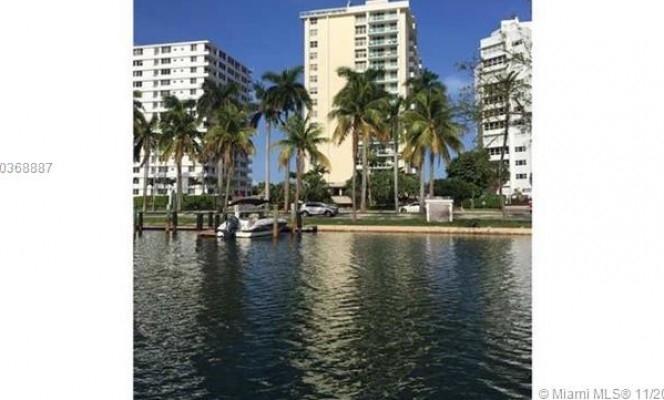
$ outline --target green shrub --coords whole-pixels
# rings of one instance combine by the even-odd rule
[[[215,197],[212,195],[183,195],[183,210],[195,211],[196,210],[213,210],[215,207]],[[155,210],[161,210],[166,209],[168,202],[168,196],[155,196],[154,201],[154,206]],[[133,200],[135,209],[142,209],[143,196],[136,196]],[[152,210],[152,196],[148,196],[146,201],[148,210]]]

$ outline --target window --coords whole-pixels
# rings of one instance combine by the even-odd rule
[[[317,48],[318,46],[318,42],[316,41],[311,41],[310,44],[310,48]]]
[[[161,52],[164,53],[170,53],[171,51],[171,47],[169,46],[162,46],[161,48]]]
[[[156,169],[155,167],[151,167],[150,169],[150,173],[153,174],[155,174]]]
[[[311,111],[310,114],[310,116],[313,118],[317,118],[317,111],[313,110],[315,111]]]
[[[310,60],[314,60],[317,59],[317,53],[315,52],[311,52],[310,55]]]
[[[140,169],[140,167],[133,167],[133,173],[139,173]]]
[[[196,93],[196,89],[191,89],[190,92],[191,95],[195,95]]]
[[[513,42],[512,41],[512,46],[514,46],[515,47],[520,45],[524,43],[523,42],[522,40],[518,40]]]
[[[526,165],[526,160],[516,160],[515,165],[519,166],[523,166]]]
[[[310,72],[311,70],[313,72],[318,71],[318,65],[316,64],[310,64]]]
[[[159,72],[163,75],[170,75],[171,71],[170,69],[163,69]]]
[[[366,69],[367,65],[366,61],[355,62],[355,69],[361,72],[362,71],[363,71]]]
[[[196,84],[197,80],[196,78],[191,78],[190,81],[191,84]]]
[[[133,55],[142,55],[143,53],[143,49],[134,49],[133,51]]]
[[[317,18],[311,18],[310,21],[310,25],[317,25]]]
[[[170,81],[168,80],[161,80],[160,82],[162,86],[165,85],[170,85]]]
[[[356,50],[355,53],[355,58],[366,58],[366,50]]]
[[[196,51],[197,49],[197,44],[193,44],[190,46],[190,50],[192,51]]]
[[[515,147],[515,152],[525,152],[526,150],[526,146],[519,146]]]
[[[522,180],[527,179],[528,174],[527,176],[527,174],[520,173],[522,174],[516,174],[516,179]]]
[[[191,67],[190,70],[191,73],[196,73],[197,71],[197,67]]]
[[[133,191],[132,191],[134,195],[138,195],[139,194],[139,190],[137,189],[133,189]]]
[[[158,70],[154,70],[153,72],[153,76],[157,76],[159,75],[159,71]]]
[[[133,178],[133,184],[139,184],[139,178]]]
[[[484,130],[488,130],[503,129],[505,128],[505,121],[495,121],[497,122],[492,122],[484,123],[483,126]]]
[[[313,98],[315,99],[311,99],[312,103],[312,107],[313,105],[314,107],[318,105],[317,99]]]
[[[153,81],[153,87],[158,87],[159,85],[159,81],[155,81],[157,80]]]
[[[159,96],[158,92],[154,91],[156,92],[153,92],[153,98],[155,98],[159,97]]]
[[[359,35],[360,34],[366,34],[366,26],[362,25],[364,26],[356,26],[355,29],[355,34]]]
[[[355,38],[355,46],[358,47],[362,47],[366,45],[366,38]]]
[[[142,87],[142,82],[134,82],[133,85],[133,87],[140,88],[138,87]]]
[[[309,78],[310,83],[315,83],[319,82],[317,80],[317,75],[311,75]]]
[[[190,56],[190,60],[191,62],[195,62],[197,61],[197,57],[196,56],[192,56],[191,58]]]
[[[188,168],[188,172],[194,172],[195,168],[196,167],[190,166]]]
[[[162,91],[160,92],[161,96],[163,96],[164,97],[169,95],[169,91]]]
[[[313,37],[317,36],[317,29],[312,29],[309,31],[309,35]]]
[[[312,87],[309,89],[310,95],[316,95],[318,94],[317,87]]]
[[[495,148],[488,148],[489,155],[501,155],[500,148],[497,147]],[[505,154],[509,154],[509,148],[504,146]]]
[[[161,64],[169,64],[171,63],[171,59],[169,58],[164,58],[162,59],[161,60]]]
[[[133,74],[134,77],[141,77],[142,75],[142,71],[134,71]]]
[[[140,60],[136,60],[134,61],[133,62],[133,66],[142,66],[143,64],[144,63]]]
[[[484,68],[485,67],[489,67],[502,64],[506,62],[507,60],[506,55],[502,55],[500,56],[485,60],[482,63]]]

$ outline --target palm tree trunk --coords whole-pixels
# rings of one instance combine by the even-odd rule
[[[362,170],[361,191],[360,208],[362,212],[366,212],[367,208],[366,202],[367,196],[368,172],[368,148],[369,144],[366,135],[363,138],[362,166]]]
[[[296,180],[295,201],[294,199],[295,205],[295,209],[298,210],[300,194],[301,183],[302,179],[302,155],[299,149],[296,156]]]
[[[147,152],[143,165],[144,165],[144,173],[143,194],[143,198],[142,211],[146,213],[147,206],[146,202],[147,198],[147,184],[148,178],[149,160],[150,154],[151,153]]]
[[[503,136],[503,141],[500,154],[501,154],[498,169],[499,191],[499,202],[503,220],[507,218],[503,196],[503,182],[502,180],[504,156],[505,156],[505,150],[508,138],[509,127],[510,121],[510,111],[509,100],[508,98],[505,122],[505,128]]]
[[[394,150],[394,172],[393,170],[394,176],[394,200],[395,212],[397,213],[399,212],[398,195],[398,138],[397,140],[398,131],[399,130],[395,129]]]
[[[429,184],[429,197],[433,199],[434,193],[434,181],[435,169],[434,165],[435,161],[435,154],[431,151],[430,150],[429,157],[429,175],[430,179]]]
[[[424,170],[423,172],[425,157],[424,150],[422,150],[422,153],[420,158],[419,169],[418,167],[420,178],[420,191],[419,195],[420,213],[424,213],[425,193],[425,189]]]
[[[264,195],[265,199],[270,199],[270,156],[271,144],[270,142],[271,126],[270,122],[267,122],[266,127],[266,144],[265,167],[265,186]]]
[[[289,210],[290,197],[289,193],[290,165],[290,160],[288,160],[288,162],[285,167],[284,193],[284,208],[286,213],[288,214]]]
[[[352,205],[352,215],[353,221],[356,221],[356,177],[357,177],[356,170],[357,158],[358,140],[357,133],[353,127],[353,133],[352,158],[353,165],[352,172],[352,191],[351,195]]]
[[[227,204],[228,204],[230,192],[230,188],[234,170],[234,159],[231,159],[228,163],[227,171],[226,184],[226,188],[224,196],[224,201],[223,205],[225,210]]]
[[[218,200],[217,208],[219,212],[222,212],[225,205],[222,201],[223,183],[223,158],[219,157],[217,161],[217,202]]]
[[[176,162],[177,184],[176,186],[177,202],[176,208],[177,212],[181,212],[183,204],[183,193],[182,170],[182,160],[180,157]]]

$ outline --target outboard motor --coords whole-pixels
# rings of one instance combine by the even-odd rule
[[[237,217],[233,215],[230,215],[224,224],[223,235],[223,239],[231,239],[236,237],[236,233],[240,226],[240,223]]]

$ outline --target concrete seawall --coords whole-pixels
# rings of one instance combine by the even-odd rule
[[[510,228],[488,227],[453,227],[431,226],[374,226],[366,225],[362,226],[344,225],[318,225],[318,232],[356,232],[379,233],[418,233],[441,234],[483,235],[532,235],[532,228]]]

